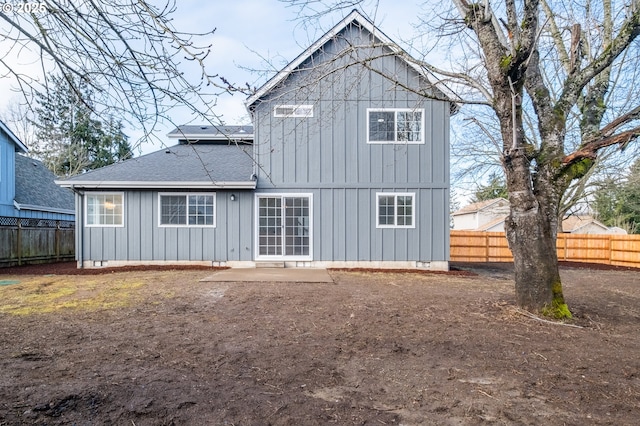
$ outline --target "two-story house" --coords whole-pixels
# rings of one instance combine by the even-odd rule
[[[179,143],[167,149],[90,172],[59,183],[77,192],[78,263],[82,267],[114,266],[141,263],[197,263],[232,266],[251,266],[263,262],[312,267],[374,267],[447,269],[449,253],[449,118],[456,105],[430,82],[420,66],[359,12],[354,11],[260,88],[246,101],[254,126],[181,126],[168,135]]]

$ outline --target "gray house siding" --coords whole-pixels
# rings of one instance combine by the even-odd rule
[[[228,135],[207,126],[183,126],[169,135],[181,140],[178,146],[70,179],[65,185],[87,193],[121,188],[125,199],[123,227],[85,227],[84,195],[77,195],[79,264],[90,267],[142,263],[208,262],[214,265],[249,266],[258,262],[283,262],[289,266],[446,268],[449,255],[449,131],[450,99],[435,89],[392,42],[355,11],[254,93],[247,101],[254,127],[228,132],[238,136],[244,130],[245,151],[229,152]],[[165,187],[177,188],[165,192],[216,192],[216,228],[162,227],[158,224],[158,193]],[[401,109],[422,111],[422,139],[396,143],[369,140],[369,109]],[[413,135],[418,121],[411,115],[382,115],[374,121],[391,127],[378,133],[394,139],[399,135]],[[274,106],[311,105],[312,117],[275,117]],[[379,194],[392,193],[380,210]],[[396,121],[411,129],[404,134]]]
[[[442,188],[394,187],[386,185],[378,188],[314,188],[310,187],[282,188],[262,188],[255,190],[260,194],[310,193],[313,200],[312,232],[313,238],[313,262],[396,262],[415,261],[419,262],[448,261],[449,254],[448,210],[434,209],[433,206],[449,206],[448,189]],[[377,192],[415,192],[415,206],[416,212],[414,228],[376,228],[376,196]]]
[[[449,102],[429,99],[404,87],[430,91],[428,83],[404,62],[384,48],[362,49],[352,54],[344,54],[345,47],[367,42],[368,36],[352,24],[336,39],[302,65],[283,82],[256,103],[254,113],[255,137],[255,158],[257,163],[258,185],[256,191],[262,193],[313,193],[313,260],[322,262],[387,261],[447,261],[449,256],[448,214],[449,164]],[[368,108],[419,108],[424,110],[424,143],[367,144],[367,112]],[[415,227],[386,229],[376,227],[376,192],[415,192]],[[302,105],[313,105],[313,118],[274,117],[273,110],[276,105]],[[361,60],[371,57],[366,66],[356,62]]]
[[[216,191],[216,201],[215,205],[216,227],[160,227],[158,221],[158,193],[163,192],[187,192],[173,190],[167,191],[124,191],[124,227],[82,227],[84,220],[84,197],[77,196],[77,212],[83,211],[83,215],[78,215],[77,229],[83,229],[78,234],[78,247],[83,247],[82,253],[77,253],[77,260],[88,266],[101,266],[116,265],[120,262],[130,264],[134,263],[173,262],[187,261],[192,262],[211,262],[252,261],[253,257],[251,249],[253,236],[249,224],[253,223],[253,193],[246,191]],[[229,200],[232,193],[235,197],[235,201]]]

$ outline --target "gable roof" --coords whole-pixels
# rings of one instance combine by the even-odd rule
[[[284,68],[262,86],[252,95],[246,100],[245,104],[249,110],[260,99],[286,79],[291,73],[301,65],[315,53],[334,38],[349,25],[354,23],[365,29],[382,43],[389,48],[411,68],[428,81],[430,81],[425,71],[416,61],[412,60],[410,55],[381,31],[368,19],[355,9],[353,11],[291,62]],[[452,99],[455,97],[452,92],[446,94],[440,89],[433,86],[433,89],[442,94],[443,100],[448,100],[451,104],[451,109],[453,113],[459,109]]]
[[[15,205],[20,210],[34,210],[70,214],[74,214],[75,205],[73,193],[67,189],[61,188],[55,184],[55,175],[41,162],[17,153],[15,155]]]
[[[563,232],[574,233],[580,229],[588,225],[594,225],[606,231],[609,231],[609,227],[608,227],[591,216],[585,215],[572,215],[565,218],[562,222],[562,226]]]
[[[473,230],[476,231],[485,231],[483,232],[489,231],[494,228],[504,228],[504,223],[507,217],[507,215],[501,215],[493,220],[483,224],[479,227]]]
[[[182,125],[167,134],[168,137],[181,140],[196,141],[202,140],[221,141],[238,140],[249,141],[253,140],[253,126],[249,125],[245,126],[223,126],[201,125]]]
[[[118,189],[152,189],[173,188],[214,189],[230,188],[243,189],[255,189],[256,182],[253,172],[253,163],[250,146],[241,144],[180,144],[139,157],[130,159],[78,175],[65,180],[56,181],[60,186],[73,188]]]
[[[470,204],[458,210],[452,214],[453,216],[479,212],[492,206],[500,203],[501,202],[509,202],[504,198],[497,198],[493,199],[482,201]]]
[[[1,119],[0,122],[0,130],[7,134],[8,138],[13,142],[16,147],[16,152],[28,153],[28,147],[23,143],[20,140],[6,125]]]

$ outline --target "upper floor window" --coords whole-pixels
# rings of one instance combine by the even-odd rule
[[[415,195],[412,193],[377,193],[377,228],[411,228],[415,227],[415,223],[414,219],[415,215],[414,202]]]
[[[313,105],[279,105],[274,107],[274,117],[298,117],[302,118],[307,117],[313,117]]]
[[[214,211],[215,201],[215,194],[163,194],[159,194],[160,216],[160,226],[194,226],[198,227],[215,226],[215,215]]]
[[[368,134],[367,143],[412,143],[419,144],[424,143],[424,114],[422,109],[367,109]]]
[[[87,226],[124,226],[123,211],[123,193],[86,193],[86,211],[85,222]]]

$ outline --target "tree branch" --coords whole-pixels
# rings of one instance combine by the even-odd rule
[[[631,42],[636,39],[640,32],[640,0],[632,0],[632,5],[630,8],[630,14],[623,23],[618,34],[611,42],[610,46],[604,49],[602,53],[582,70],[568,77],[564,85],[563,91],[554,109],[566,115],[580,95],[584,87],[598,75],[612,64],[618,56],[626,50]]]

